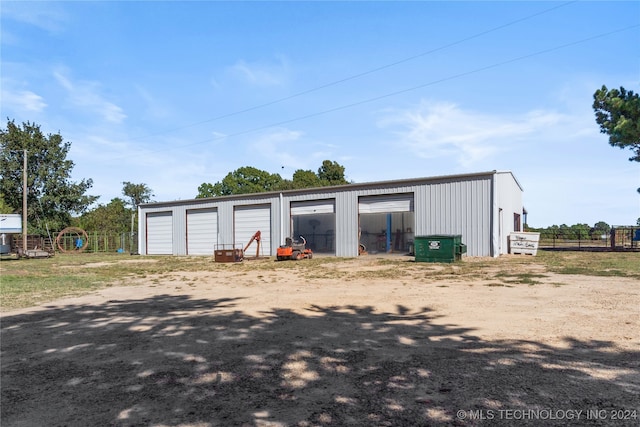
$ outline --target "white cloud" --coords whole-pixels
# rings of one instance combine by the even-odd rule
[[[18,90],[14,91],[6,89],[2,89],[2,99],[3,107],[8,110],[32,113],[38,113],[43,111],[48,105],[44,102],[44,98],[29,90]]]
[[[251,146],[252,151],[260,153],[262,157],[278,163],[282,166],[301,168],[295,165],[303,163],[302,159],[290,153],[289,147],[297,147],[299,139],[303,136],[303,132],[291,130],[284,128],[279,128],[272,132],[261,135]],[[293,151],[296,152],[295,148]]]
[[[58,69],[53,74],[58,83],[68,92],[70,102],[75,106],[87,111],[97,114],[110,123],[121,123],[127,116],[120,107],[104,99],[100,93],[100,86],[98,82],[84,81],[73,82],[68,76],[66,70]]]
[[[540,130],[558,123],[561,119],[561,115],[544,111],[533,111],[527,114],[513,117],[487,114],[479,112],[464,110],[454,103],[423,103],[415,109],[390,112],[388,116],[379,121],[379,127],[390,128],[398,138],[395,143],[406,147],[417,156],[425,158],[453,157],[458,164],[464,167],[469,167],[501,151],[506,150],[513,141],[522,138]]]
[[[255,157],[266,161],[273,165],[279,165],[284,170],[281,172],[292,172],[299,169],[308,170],[315,170],[320,166],[322,161],[331,158],[332,152],[327,150],[328,145],[309,139],[304,132],[285,128],[278,128],[270,132],[264,133],[256,138],[249,148],[249,152],[258,155]]]
[[[52,2],[39,2],[23,1],[21,2],[3,2],[1,10],[3,19],[10,19],[19,22],[28,24],[52,33],[57,33],[63,31],[65,27],[65,23],[68,19],[67,14],[61,9],[60,4],[56,4]]]
[[[144,101],[145,107],[144,113],[149,117],[161,119],[166,119],[172,116],[171,115],[170,108],[167,107],[166,104],[153,95],[150,91],[140,85],[136,85],[135,88],[138,95],[141,100]]]
[[[249,63],[241,59],[227,70],[230,74],[248,82],[253,85],[260,86],[276,86],[283,85],[287,80],[289,71],[287,63],[283,58],[279,58],[279,62],[273,63],[257,62]]]

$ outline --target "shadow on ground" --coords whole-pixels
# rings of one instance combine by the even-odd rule
[[[400,305],[394,313],[382,313],[365,306],[324,307],[310,306],[305,314],[276,308],[255,316],[241,312],[242,300],[224,299],[213,300],[164,295],[146,299],[109,302],[101,305],[52,307],[42,311],[2,318],[2,426],[131,426],[136,425],[181,426],[329,426],[514,425],[598,425],[637,425],[638,420],[612,420],[612,414],[632,416],[640,402],[639,352],[623,351],[608,342],[585,342],[569,339],[561,350],[538,342],[479,340],[470,329],[434,324],[431,310],[412,312]],[[533,415],[547,419],[516,419]],[[586,411],[568,416],[570,411]]]

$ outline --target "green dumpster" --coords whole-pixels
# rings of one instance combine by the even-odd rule
[[[415,262],[429,262],[450,263],[461,260],[462,254],[466,252],[466,245],[461,242],[462,235],[430,235],[426,236],[415,236]]]

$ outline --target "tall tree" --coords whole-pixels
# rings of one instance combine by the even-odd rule
[[[640,96],[632,91],[628,91],[623,87],[609,90],[603,85],[601,89],[597,90],[594,95],[594,99],[593,108],[595,112],[596,121],[600,126],[601,132],[609,135],[609,143],[622,149],[627,148],[631,150],[634,155],[628,160],[640,162]]]
[[[127,202],[119,198],[114,198],[106,205],[100,204],[95,208],[87,212],[75,220],[75,225],[89,231],[101,231],[111,233],[123,233],[131,231],[129,223],[132,213],[131,209],[127,208]]]
[[[198,188],[198,193],[196,197],[197,198],[205,198],[218,196],[215,192],[214,184],[204,182]]]
[[[43,135],[38,124],[27,122],[18,127],[13,120],[8,120],[7,129],[0,129],[0,169],[2,177],[0,191],[6,204],[16,213],[22,213],[23,181],[23,162],[26,149],[27,163],[27,214],[30,232],[44,233],[46,229],[60,230],[71,223],[72,214],[81,214],[99,197],[86,195],[87,190],[93,186],[92,179],[84,179],[76,183],[69,178],[75,163],[67,158],[71,143],[65,142],[60,134]]]
[[[137,215],[137,209],[139,205],[150,202],[154,195],[151,189],[145,183],[136,184],[126,181],[122,182],[123,186],[122,193],[128,199],[128,203],[131,208],[131,221],[130,230],[132,237],[137,225],[135,219]]]
[[[246,194],[273,191],[278,191],[336,185],[348,184],[344,176],[345,168],[336,162],[325,160],[316,174],[310,170],[299,169],[294,172],[292,180],[283,179],[279,174],[274,174],[251,167],[242,167],[226,175],[224,179],[216,184],[204,183],[199,186],[197,198],[215,197],[236,194]]]
[[[295,189],[307,188],[320,187],[321,183],[320,179],[317,174],[310,170],[305,170],[299,169],[294,172],[293,177],[293,185]]]
[[[321,167],[318,170],[317,174],[321,184],[326,186],[333,185],[341,185],[350,183],[345,179],[345,168],[341,165],[334,161],[324,160]]]
[[[274,174],[252,167],[246,166],[229,173],[222,180],[213,185],[204,183],[198,188],[199,192],[197,198],[238,194],[247,194],[278,190],[283,180],[279,174]]]
[[[7,204],[4,199],[4,195],[0,194],[0,214],[11,214],[14,212],[13,211],[12,207]]]
[[[598,221],[600,222],[595,223],[592,229],[592,230],[591,234],[596,238],[602,235],[608,235],[610,231],[611,228],[609,224],[603,221]]]
[[[122,192],[124,196],[128,199],[128,203],[133,210],[137,210],[137,207],[141,204],[147,203],[151,201],[152,197],[154,197],[153,191],[144,183],[136,184],[130,182],[122,182],[123,186]]]

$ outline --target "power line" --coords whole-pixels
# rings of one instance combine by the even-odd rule
[[[133,141],[166,134],[235,116],[267,107],[343,83],[399,65],[414,60],[455,46],[528,20],[551,12],[571,4],[578,2],[580,0],[573,0],[509,22],[458,40],[433,49],[408,57],[353,75],[337,80],[284,97],[243,109],[232,112],[194,123],[177,127],[145,136],[135,137],[127,141]]]
[[[153,153],[185,148],[247,134],[315,117],[373,102],[394,96],[457,79],[509,64],[563,49],[632,29],[640,27],[640,23],[574,41],[556,46],[506,60],[489,65],[456,74],[419,85],[370,98],[336,107],[286,120],[265,125],[242,131],[218,137],[208,139],[188,144],[171,147],[164,149],[150,151]]]

